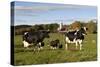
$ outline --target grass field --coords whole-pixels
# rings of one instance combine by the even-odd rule
[[[50,37],[51,38],[47,39],[44,40],[45,44],[44,49],[40,51],[33,51],[33,47],[30,47],[30,49],[27,49],[23,48],[22,40],[22,36],[20,35],[16,35],[14,41],[14,46],[15,44],[14,51],[14,64],[17,65],[22,65],[37,64],[44,64],[59,63],[74,62],[78,62],[82,61],[80,62],[87,61],[96,61],[97,59],[97,51],[96,51],[97,49],[96,38],[97,40],[96,36],[98,35],[94,34],[90,34],[86,35],[85,40],[83,42],[83,46],[81,51],[79,50],[65,50],[65,46],[64,35],[57,33],[52,33],[51,32]],[[62,44],[63,44],[63,48],[61,49],[51,50],[49,46],[48,46],[50,41],[55,40],[55,39],[59,39]],[[74,49],[75,49],[75,45],[74,44],[70,44],[72,45],[69,45],[69,48]]]

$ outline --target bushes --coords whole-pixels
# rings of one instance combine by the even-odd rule
[[[31,26],[27,25],[29,26],[25,25],[23,25],[15,26],[15,35],[21,35],[25,32],[27,31],[28,32],[32,31],[30,32],[32,32],[40,30],[48,30],[48,29],[52,32],[57,32],[57,27],[58,29],[59,25],[55,23],[51,24],[43,24]]]
[[[47,24],[33,25],[34,26],[30,25],[21,25],[15,26],[15,35],[22,35],[24,32],[29,31],[27,32],[31,31],[32,32],[40,30],[48,30],[49,28],[50,32],[54,33],[55,31],[56,33],[59,26],[59,24],[55,23],[51,23],[53,24]],[[75,30],[85,26],[86,27],[88,28],[88,33],[92,33],[96,34],[97,32],[97,22],[95,22],[92,20],[90,21],[87,22],[89,23],[84,23],[80,21],[74,21],[72,24],[68,25],[64,25],[65,27],[63,28],[70,30]]]
[[[89,21],[86,26],[88,29],[88,33],[95,33],[93,34],[97,33],[97,24],[92,21]]]

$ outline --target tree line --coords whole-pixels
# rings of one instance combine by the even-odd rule
[[[20,35],[27,31],[30,32],[31,31],[32,32],[40,30],[48,30],[49,28],[50,32],[54,33],[52,32],[57,32],[57,30],[59,26],[59,24],[55,23],[50,23],[52,24],[47,24],[33,25],[20,25],[14,26],[15,31],[15,35]],[[97,33],[97,22],[95,22],[92,20],[90,21],[89,21],[86,23],[79,21],[75,21],[71,24],[69,25],[65,25],[63,26],[67,29],[65,30],[73,30],[78,29],[82,27],[87,27],[88,29],[88,31],[86,32],[91,33]]]

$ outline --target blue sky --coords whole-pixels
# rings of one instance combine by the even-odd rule
[[[15,15],[14,13],[15,19],[15,25],[28,24],[28,25],[41,24],[56,23],[64,22],[62,23],[67,24],[69,24],[76,20],[85,21],[91,20],[92,19],[96,19],[97,17],[97,7],[95,6],[86,6],[78,5],[62,4],[58,4],[44,3],[28,2],[20,2],[16,1],[15,4],[15,9],[14,7],[15,11]]]

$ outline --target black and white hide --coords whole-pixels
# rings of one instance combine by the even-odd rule
[[[85,27],[82,28],[78,30],[72,31],[70,31],[65,34],[65,38],[66,44],[65,45],[67,50],[68,48],[68,43],[75,43],[76,47],[77,50],[78,48],[78,43],[80,46],[80,51],[82,48],[82,43],[84,39],[84,35],[88,34],[86,32],[87,28]]]
[[[51,41],[50,44],[51,49],[63,48],[61,47],[63,47],[62,43],[61,45],[58,39],[55,40]]]
[[[44,45],[43,39],[44,41],[45,38],[49,38],[49,35],[50,31],[37,31],[33,32],[25,32],[23,36],[23,43],[25,48],[26,46],[26,48],[30,46],[32,44],[37,47],[39,48],[37,49],[42,49]]]

